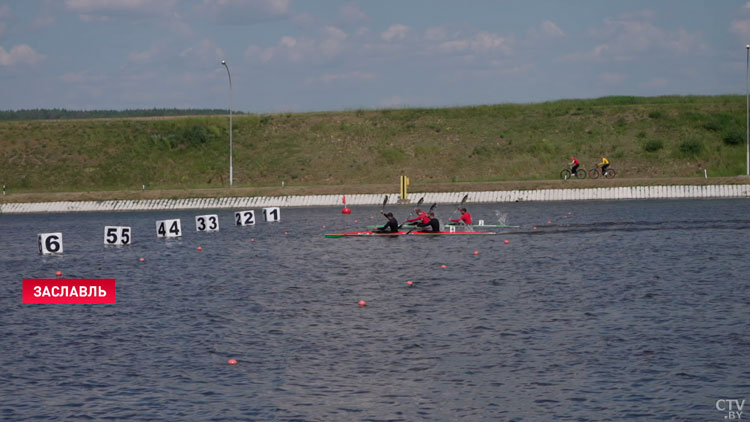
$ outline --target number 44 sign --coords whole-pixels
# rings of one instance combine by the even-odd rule
[[[156,227],[157,237],[161,238],[180,237],[182,234],[180,220],[178,219],[172,219],[168,220],[164,220],[156,221]]]

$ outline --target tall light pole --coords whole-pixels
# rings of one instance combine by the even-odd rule
[[[232,137],[232,88],[231,75],[227,64],[225,60],[221,60],[221,64],[226,68],[229,80],[230,93],[229,108],[229,136],[230,142],[229,163],[229,184],[231,189],[233,183],[233,163],[232,152],[233,148]]]
[[[746,47],[746,176],[750,176],[750,44],[747,44]]]

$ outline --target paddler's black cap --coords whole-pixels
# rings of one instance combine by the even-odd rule
[[[388,217],[393,217],[393,215],[390,211],[389,213],[384,214]]]

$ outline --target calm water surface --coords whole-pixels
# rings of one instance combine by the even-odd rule
[[[234,227],[233,210],[39,215],[0,215],[0,420],[66,420],[453,421],[645,420],[724,421],[728,413],[716,409],[717,399],[745,399],[750,412],[750,200],[729,200],[576,202],[469,205],[475,219],[521,225],[519,229],[498,229],[499,235],[478,237],[323,238],[325,232],[354,231],[383,220],[376,207],[354,207],[352,216],[342,216],[337,208],[281,209],[281,222]],[[116,305],[22,305],[22,278],[51,278],[59,269],[67,278],[116,278]],[[65,253],[61,256],[39,256],[36,233],[63,231]],[[135,244],[127,247],[104,247],[104,225],[131,225]],[[177,240],[156,239],[154,221],[181,217],[184,236]],[[195,233],[195,215],[219,213],[221,232]],[[436,211],[445,221],[453,207],[441,204]],[[408,216],[408,207],[392,207],[398,219]]]

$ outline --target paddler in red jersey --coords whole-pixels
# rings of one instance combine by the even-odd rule
[[[406,220],[407,223],[411,223],[411,225],[416,225],[420,227],[424,227],[429,225],[430,219],[429,215],[424,211],[418,208],[415,208],[415,213],[418,215],[415,218]]]
[[[472,225],[472,221],[471,216],[467,210],[466,208],[459,207],[458,209],[460,210],[461,214],[460,218],[454,219],[450,219],[450,222],[461,224],[466,224],[464,225],[470,226]]]

